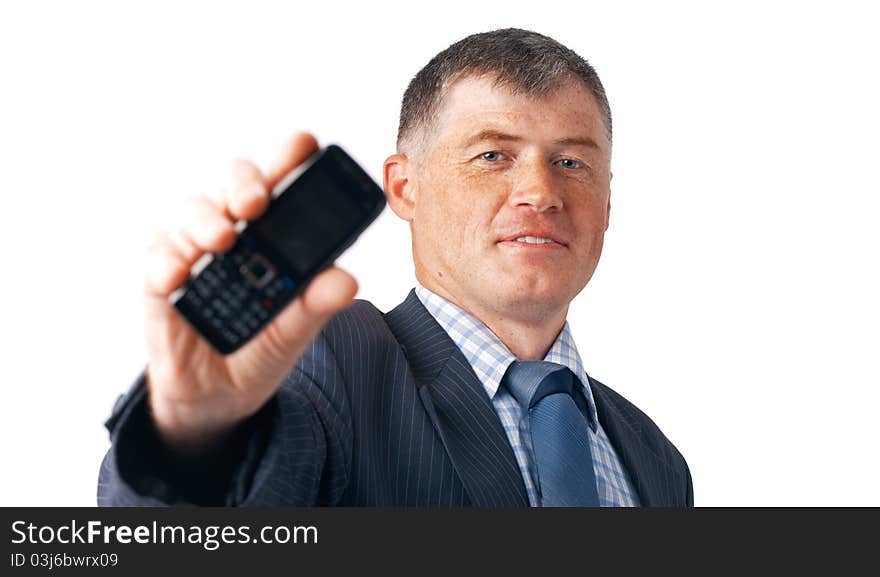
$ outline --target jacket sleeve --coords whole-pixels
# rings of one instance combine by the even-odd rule
[[[344,385],[333,352],[320,334],[305,352],[276,394],[261,410],[241,425],[222,452],[193,462],[176,459],[162,445],[149,414],[144,373],[140,376],[131,389],[117,401],[111,416],[106,423],[112,443],[101,465],[98,482],[97,501],[100,506],[307,506],[336,504],[347,486],[352,443],[350,417]]]

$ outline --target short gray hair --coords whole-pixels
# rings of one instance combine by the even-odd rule
[[[458,80],[468,76],[486,76],[494,79],[495,85],[532,96],[543,96],[570,79],[580,82],[595,99],[601,113],[607,138],[611,143],[612,129],[611,111],[604,88],[594,68],[578,54],[551,38],[531,31],[509,28],[471,35],[453,44],[435,56],[411,81],[403,96],[397,142],[398,152],[411,145],[415,132],[426,130],[435,119],[448,88]]]

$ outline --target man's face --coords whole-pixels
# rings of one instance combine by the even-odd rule
[[[565,314],[569,303],[587,284],[599,260],[610,211],[610,149],[598,105],[586,89],[575,83],[565,84],[543,97],[517,96],[484,78],[468,77],[455,83],[445,98],[435,127],[428,135],[413,187],[415,204],[411,225],[417,278],[426,286],[475,314],[514,318],[527,323],[540,323]]]

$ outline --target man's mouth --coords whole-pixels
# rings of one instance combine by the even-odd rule
[[[560,247],[565,247],[568,245],[559,236],[552,231],[546,230],[521,230],[500,239],[498,243],[508,244],[529,245],[541,245],[549,247],[555,246]]]
[[[530,244],[543,244],[556,243],[553,239],[545,237],[527,236],[522,236],[512,239],[516,242],[522,242]]]

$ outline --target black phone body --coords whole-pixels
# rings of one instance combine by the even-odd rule
[[[273,190],[271,200],[266,212],[252,222],[239,221],[236,225],[237,239],[232,248],[221,254],[206,254],[193,265],[187,283],[170,295],[169,300],[191,325],[221,354],[228,354],[238,349],[270,322],[289,302],[302,292],[312,278],[336,260],[383,210],[385,203],[383,191],[355,161],[338,146],[330,145],[316,153],[288,175]]]

